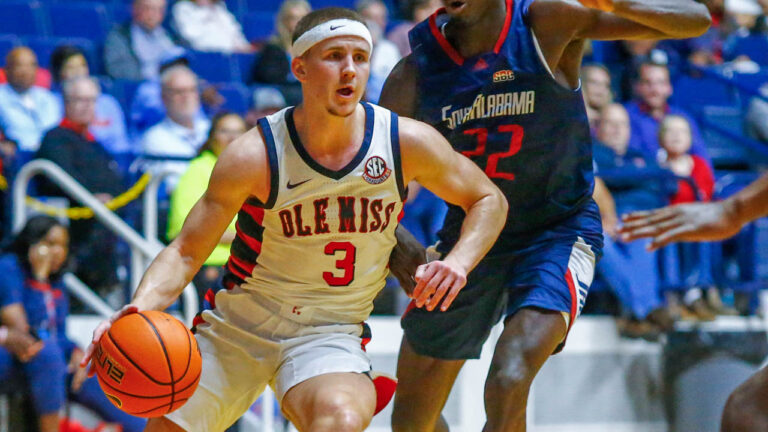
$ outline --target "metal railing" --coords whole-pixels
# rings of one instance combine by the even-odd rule
[[[97,220],[128,243],[131,249],[131,289],[135,290],[148,263],[162,250],[163,246],[156,238],[144,238],[120,218],[106,207],[87,190],[56,164],[47,160],[33,160],[22,167],[16,177],[13,187],[13,228],[15,233],[26,224],[27,214],[25,201],[29,182],[35,175],[44,175],[54,182],[66,193],[84,205],[92,209]],[[113,310],[88,288],[71,274],[64,281],[70,291],[98,313],[109,316]],[[198,309],[197,293],[190,283],[182,293],[183,316],[187,324],[191,324],[193,318]]]

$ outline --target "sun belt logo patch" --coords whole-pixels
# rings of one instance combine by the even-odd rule
[[[510,70],[500,70],[496,72],[495,72],[493,76],[493,82],[495,83],[500,82],[511,81],[515,79],[514,71]]]
[[[372,156],[366,161],[364,169],[363,177],[365,181],[371,184],[380,184],[387,180],[391,174],[391,169],[388,168],[384,159],[378,156]]]

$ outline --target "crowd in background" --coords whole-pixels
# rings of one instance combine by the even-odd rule
[[[262,0],[274,4],[274,32],[266,38],[250,41],[241,21],[244,1],[208,0],[132,0],[129,20],[115,23],[103,39],[90,41],[96,51],[67,40],[45,53],[13,38],[0,69],[0,160],[3,177],[10,185],[22,164],[37,157],[54,161],[104,203],[111,202],[133,184],[142,172],[172,172],[160,195],[165,241],[177,235],[187,213],[203,191],[216,159],[224,148],[260,118],[301,101],[300,85],[289,70],[292,29],[313,7],[307,0]],[[625,242],[616,234],[622,213],[678,203],[719,199],[725,192],[716,185],[725,172],[755,173],[766,159],[728,160],[713,152],[713,138],[700,123],[701,113],[695,101],[681,96],[682,82],[697,83],[711,71],[724,75],[767,77],[751,86],[736,85],[740,96],[737,139],[768,147],[768,0],[706,0],[715,23],[705,35],[689,40],[591,42],[582,75],[582,88],[593,137],[597,187],[595,197],[600,205],[606,239],[605,251],[588,311],[617,313],[622,335],[655,340],[679,319],[712,320],[719,314],[751,314],[756,310],[754,291],[727,290],[723,268],[734,251],[720,244],[683,244],[648,253],[643,242]],[[127,255],[119,240],[94,219],[65,221],[69,259],[60,263],[116,306],[126,301]],[[366,100],[376,103],[386,77],[398,61],[409,53],[408,30],[440,7],[440,0],[360,0],[342,5],[355,7],[366,20],[375,40]],[[434,243],[446,209],[438,197],[411,184],[403,224],[426,246]],[[219,278],[233,237],[234,222],[194,281],[201,294]],[[376,313],[401,313],[408,301],[392,281],[377,302]],[[219,81],[210,78],[205,59],[225,59],[239,71],[239,80]],[[36,181],[29,192],[39,197],[57,197],[69,206],[78,205],[51,181]],[[6,259],[23,280],[34,280],[32,258],[25,253]],[[10,243],[10,197],[6,190],[2,212],[2,236]],[[129,205],[119,214],[139,229],[137,210]],[[45,276],[46,291],[57,290],[61,279]],[[23,350],[7,348],[18,360]]]

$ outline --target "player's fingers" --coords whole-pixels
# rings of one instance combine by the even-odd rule
[[[622,241],[630,241],[638,238],[647,237],[655,237],[669,230],[677,227],[684,223],[684,219],[680,217],[670,217],[672,218],[665,219],[643,227],[639,227],[629,232],[622,234]]]
[[[113,323],[123,316],[133,313],[138,312],[138,307],[133,304],[126,305],[110,317],[110,324]]]
[[[412,298],[416,299],[420,298],[427,284],[437,270],[437,266],[431,263],[427,264],[420,265],[417,269],[415,277],[416,282],[417,282],[412,294]],[[422,305],[418,305],[419,307]]]
[[[647,249],[650,251],[656,250],[665,246],[672,242],[676,241],[685,240],[683,237],[686,234],[691,230],[691,226],[684,223],[674,228],[669,230],[654,238],[650,244]]]
[[[454,274],[448,273],[442,280],[437,288],[435,292],[432,296],[428,301],[426,305],[427,310],[430,311],[434,310],[437,305],[438,305],[450,288],[456,278]]]
[[[447,295],[440,308],[443,312],[447,310],[451,305],[461,290],[466,284],[466,277],[457,277],[454,281]]]
[[[422,307],[429,299],[435,292],[437,288],[447,274],[447,270],[445,266],[434,265],[435,269],[436,269],[432,275],[426,283],[423,290],[417,298],[416,303],[417,307]]]

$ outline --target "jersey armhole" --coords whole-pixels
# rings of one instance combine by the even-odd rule
[[[267,201],[264,204],[258,197],[252,197],[258,204],[258,206],[267,209],[271,209],[274,205],[276,201],[279,187],[279,169],[277,161],[277,154],[273,135],[269,121],[265,118],[261,118],[257,122],[263,136],[270,170],[270,189]]]
[[[407,195],[407,191],[403,183],[403,178],[400,147],[399,134],[399,117],[395,112],[391,112],[390,125],[390,138],[392,149],[393,160],[395,165],[395,177],[401,201],[405,201]]]

